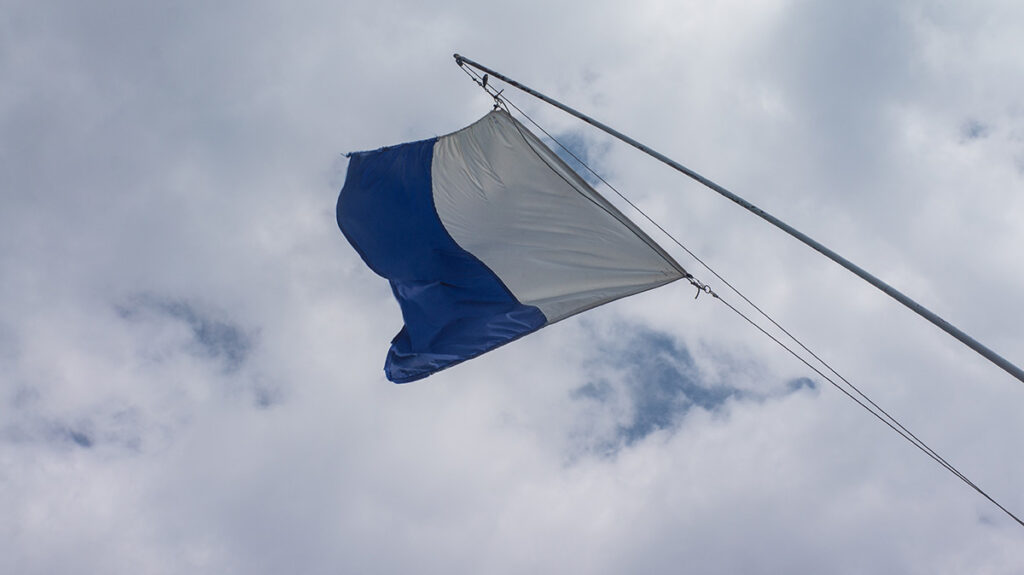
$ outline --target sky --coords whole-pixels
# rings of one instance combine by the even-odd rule
[[[786,0],[702,2],[414,2],[399,0],[196,2],[0,0],[0,554],[0,573],[624,573],[1019,573],[1024,565],[1024,529],[882,425],[719,303],[680,282],[592,310],[420,382],[394,386],[383,377],[383,359],[403,321],[386,282],[367,269],[336,227],[334,210],[350,152],[451,133],[489,112],[491,101],[453,62],[456,51],[594,116],[727,187],[884,279],[1020,366],[1024,361],[1024,45],[1024,4],[1008,0],[817,2]],[[1024,515],[1024,385],[881,293],[724,198],[560,112],[509,88],[504,92],[692,250],[1006,507]],[[682,265],[725,296],[721,282],[645,224]]]

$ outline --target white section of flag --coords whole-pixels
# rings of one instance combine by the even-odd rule
[[[684,269],[640,229],[586,183],[532,133],[504,112],[495,111],[467,128],[438,139],[434,149],[432,169],[434,202],[440,219],[454,240],[495,272],[521,303],[538,307],[551,323],[607,302],[668,283],[686,275]]]

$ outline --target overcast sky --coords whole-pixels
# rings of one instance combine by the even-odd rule
[[[702,2],[416,2],[404,0],[165,2],[0,1],[0,573],[35,573],[1020,573],[1024,566],[1024,529],[710,298],[681,282],[593,310],[418,383],[387,383],[382,362],[402,319],[385,281],[368,270],[335,226],[334,208],[347,166],[343,153],[447,134],[485,115],[491,102],[453,63],[457,51],[595,116],[728,187],[893,284],[1020,366],[1024,358],[1024,5],[1015,0],[815,2],[786,0]],[[1010,510],[1024,515],[1024,385],[863,282],[730,202],[586,126],[509,88],[505,93],[553,133],[564,137],[625,194]],[[652,232],[687,269],[725,295],[721,282]]]

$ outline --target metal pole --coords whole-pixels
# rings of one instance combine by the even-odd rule
[[[945,320],[878,278],[796,229],[712,181],[626,135],[600,122],[495,71],[456,53],[453,57],[460,66],[469,65],[560,109],[636,148],[684,174],[757,215],[842,266],[912,310],[1024,383],[1024,371],[985,346]]]

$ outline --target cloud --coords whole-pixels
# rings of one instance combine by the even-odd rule
[[[990,127],[977,120],[972,119],[965,122],[964,123],[961,128],[961,135],[966,140],[984,139],[990,134]]]
[[[606,178],[611,175],[598,172],[595,176],[594,166],[600,166],[608,147],[607,142],[588,142],[584,133],[578,132],[566,132],[554,135],[552,139],[544,138],[545,144],[555,151],[562,160],[575,171],[589,184],[595,187],[601,184],[600,178]]]
[[[191,332],[191,339],[188,346],[189,351],[195,355],[219,361],[227,372],[237,371],[251,354],[254,344],[254,336],[238,326],[231,323],[201,314],[195,307],[187,302],[163,298],[152,295],[143,295],[132,298],[125,304],[116,306],[117,314],[128,321],[145,321],[144,314],[162,316],[185,324]]]
[[[593,572],[690,570],[707,573],[850,572],[1016,572],[1022,562],[1019,527],[874,421],[712,300],[678,283],[593,310],[411,386],[389,385],[380,366],[402,319],[385,282],[366,268],[335,227],[333,210],[346,165],[342,153],[450,133],[485,114],[493,103],[456,68],[450,55],[458,50],[608,123],[717,181],[877,274],[1016,362],[1024,361],[1021,257],[1022,57],[1018,4],[739,2],[517,4],[372,2],[170,4],[54,1],[6,3],[0,28],[0,455],[0,572]],[[732,204],[602,134],[508,88],[505,93],[719,271],[1010,509],[1024,510],[1020,489],[1023,387],[876,292]],[[672,250],[686,268],[707,281],[697,263]]]
[[[763,383],[758,390],[744,386],[742,371],[751,367],[722,355],[716,359],[727,370],[714,376],[701,370],[685,345],[677,340],[669,333],[653,330],[646,326],[623,323],[616,326],[611,334],[596,331],[591,335],[592,349],[586,362],[589,381],[570,392],[571,399],[589,404],[584,426],[590,448],[600,452],[612,454],[658,432],[674,433],[692,409],[727,417],[732,404],[777,399],[804,389],[815,390],[818,385],[806,378],[791,379],[782,386]],[[614,426],[603,433],[595,432],[601,428],[600,422],[613,422]]]

